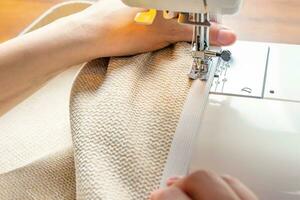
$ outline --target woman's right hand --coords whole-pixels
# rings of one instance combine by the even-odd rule
[[[220,176],[213,172],[201,170],[190,175],[186,177],[180,178],[173,178],[169,179],[167,188],[158,190],[152,193],[151,200],[258,200],[254,193],[238,180],[232,177],[228,176]]]

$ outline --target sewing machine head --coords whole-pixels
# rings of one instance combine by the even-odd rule
[[[209,66],[211,62],[211,58],[216,56],[220,57],[226,61],[230,59],[230,51],[225,51],[215,52],[209,50],[209,37],[210,17],[213,17],[215,21],[219,21],[215,17],[218,15],[234,14],[238,11],[242,0],[121,0],[126,4],[133,7],[138,7],[150,9],[148,12],[140,13],[136,16],[135,21],[142,23],[151,24],[155,18],[156,10],[164,11],[164,18],[169,19],[178,17],[178,23],[190,24],[194,26],[194,30],[192,44],[192,51],[193,63],[189,75],[190,79],[196,79],[207,80],[207,75],[209,71]]]
[[[162,10],[162,11],[166,10],[174,12],[189,13],[208,13],[206,12],[224,15],[228,14],[232,14],[236,13],[239,9],[242,0],[122,0],[124,3],[132,7],[139,7],[143,8],[152,9]]]

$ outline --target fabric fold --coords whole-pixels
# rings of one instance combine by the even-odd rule
[[[12,171],[0,175],[0,199],[7,200],[39,199],[56,200],[60,199],[69,200],[75,199],[76,194],[75,187],[75,174],[73,154],[73,149],[65,149],[48,156],[47,156],[36,161],[30,164]]]

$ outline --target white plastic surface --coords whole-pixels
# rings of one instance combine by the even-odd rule
[[[202,0],[122,0],[124,3],[130,6],[134,7],[138,7],[151,9],[152,8],[160,10],[166,10],[180,12],[198,13],[202,13],[205,12],[204,5],[204,1]],[[237,12],[239,10],[242,0],[206,0],[208,7],[208,11],[212,13],[225,15],[226,14],[233,14]]]
[[[226,94],[242,96],[248,96],[261,98],[263,96],[264,82],[265,75],[267,62],[268,52],[269,48],[267,44],[263,43],[254,42],[238,41],[233,45],[229,47],[223,47],[227,50],[230,50],[232,54],[232,58],[228,63],[224,63],[219,66],[217,70],[218,77],[216,77],[213,83],[211,90],[212,93]]]
[[[266,86],[264,96],[271,99],[279,99],[292,101],[296,101],[300,102],[300,47],[297,45],[275,44],[271,44],[270,48],[270,52],[267,77],[266,82]]]
[[[261,200],[292,200],[300,199],[300,104],[288,102],[270,100],[239,97],[231,97],[220,95],[211,95],[209,104],[207,108],[200,133],[198,137],[193,160],[191,166],[191,172],[200,169],[209,169],[217,171],[220,174],[228,174],[238,178],[253,190]]]

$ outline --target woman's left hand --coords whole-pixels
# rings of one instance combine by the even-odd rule
[[[136,23],[134,20],[135,15],[139,12],[144,11],[143,9],[129,7],[125,5],[119,0],[101,0],[89,8],[73,17],[75,22],[78,22],[78,30],[84,32],[83,37],[88,37],[90,40],[90,48],[89,50],[93,57],[118,56],[129,55],[156,50],[167,46],[172,43],[183,41],[191,41],[192,37],[192,25],[187,25],[179,24],[176,19],[167,20],[163,18],[162,13],[159,11],[152,25],[144,25]],[[236,39],[235,33],[231,30],[219,24],[213,23],[210,29],[210,34],[211,44],[220,46],[232,44]]]

